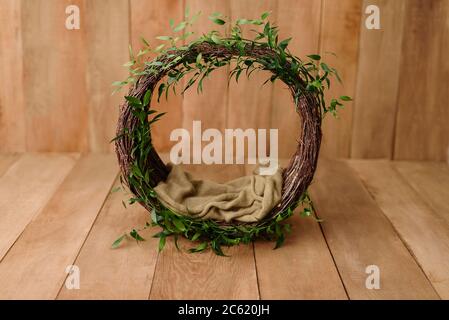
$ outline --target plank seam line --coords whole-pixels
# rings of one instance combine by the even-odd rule
[[[420,192],[419,191],[414,185],[407,180],[405,176],[401,173],[396,164],[392,165],[393,170],[394,170],[399,173],[400,177],[404,180],[419,197],[425,204],[428,207],[440,218],[442,217],[438,212],[437,208],[434,208],[432,202],[429,202],[426,197],[424,197],[420,196]],[[433,161],[424,161],[420,160],[422,161],[406,161],[409,162],[417,162],[422,164],[423,162],[432,163],[436,163]],[[449,168],[449,167],[446,166],[444,162],[436,162],[444,164],[443,168],[445,172],[447,168],[448,170]]]
[[[320,222],[317,222],[319,226],[320,230],[322,234],[327,248],[329,252],[335,268],[344,290],[346,295],[349,300],[351,300],[348,291],[346,287],[339,269],[334,256],[330,248],[329,244],[322,226]],[[317,219],[320,219],[315,208],[313,207],[314,212]]]
[[[358,37],[357,42],[358,40],[357,47],[357,63],[355,75],[356,78],[355,81],[353,99],[354,101],[352,105],[353,113],[351,119],[351,125],[349,139],[349,152],[348,156],[349,158],[353,157],[353,145],[354,139],[353,139],[355,132],[354,126],[357,110],[358,110],[357,105],[357,95],[359,84],[359,80],[360,64],[361,50],[362,30],[364,27],[364,20],[362,17],[360,20],[360,25]],[[360,16],[363,17],[364,12],[363,8],[365,3],[361,3]]]
[[[156,260],[153,272],[152,274],[152,278],[150,286],[150,290],[149,291],[147,300],[152,300],[151,297],[152,292],[153,290],[153,286],[155,281],[156,271],[158,266],[159,260],[160,252],[161,251],[157,250]]]
[[[397,82],[397,88],[395,98],[395,102],[394,104],[395,108],[393,116],[393,127],[391,149],[390,160],[396,160],[397,142],[398,144],[397,138],[398,122],[399,118],[400,110],[399,100],[402,86],[401,85],[403,77],[401,70],[403,70],[404,58],[403,50],[405,41],[404,33],[405,27],[408,17],[408,6],[407,2],[402,3],[402,8],[404,11],[400,31],[400,50],[399,57],[400,55],[399,69],[398,76],[396,80]]]
[[[230,98],[229,100],[230,88],[230,81],[227,81],[226,92],[226,93],[225,97],[226,101],[224,105],[225,106],[225,110],[224,115],[225,115],[224,124],[225,128],[228,127],[229,123],[229,114],[228,116],[229,110],[229,106]],[[231,7],[230,2],[226,2],[226,6],[225,10],[227,11],[227,15],[232,17]],[[226,68],[226,74],[228,77],[230,70],[230,65],[227,65]],[[226,32],[229,30],[227,26],[226,28]]]
[[[318,41],[317,46],[318,46],[317,50],[320,54],[322,50],[322,35],[324,27],[323,28],[324,22],[324,14],[325,6],[324,1],[326,0],[321,0],[320,3],[320,18],[318,36]]]
[[[107,199],[109,198],[112,189],[116,181],[118,176],[118,172],[117,172],[110,186],[106,195],[103,200],[101,205],[84,239],[82,242],[74,259],[72,265],[75,265],[84,246],[92,231],[93,227],[97,221],[100,214],[103,209]],[[55,301],[59,296],[69,275],[68,273],[64,278],[58,291],[55,297]]]
[[[76,165],[80,158],[80,153],[76,153],[77,157],[78,157],[75,162],[74,162],[72,167],[56,186],[55,185],[54,193],[50,195],[46,201],[39,207],[31,218],[24,226],[13,242],[6,251],[2,257],[0,257],[0,263],[5,259],[8,254],[12,249],[17,242],[22,236],[24,232],[28,227],[44,210],[53,198],[55,193],[56,193],[69,175],[73,169]],[[13,164],[14,164],[18,163],[18,160],[23,157],[27,153],[23,153]],[[10,170],[12,166],[8,167],[8,171]]]
[[[127,13],[128,23],[128,43],[131,44],[132,42],[132,6],[131,1],[133,0],[128,0],[127,3],[128,15]],[[135,49],[134,47],[133,49]]]
[[[339,269],[334,256],[330,247],[323,228],[322,224],[319,222],[317,222],[325,242],[327,248],[330,254],[331,258],[333,262],[339,278],[344,290],[346,295],[349,300],[351,300],[348,291],[346,287]],[[315,219],[320,220],[320,218],[318,212],[313,204],[313,198],[311,204],[313,211],[315,214]]]
[[[256,280],[258,295],[258,300],[262,300],[260,289],[259,277],[258,272],[257,265],[256,252],[256,248],[254,240],[252,243],[253,251],[253,257],[255,270],[256,276]]]
[[[0,174],[0,179],[7,173],[10,171],[13,166],[17,163],[20,158],[22,158],[23,154],[15,153],[10,153],[12,154],[7,154],[5,155],[9,155],[13,158],[9,164],[8,162],[6,169],[2,172],[4,173]],[[6,154],[1,154],[4,155]]]
[[[349,165],[350,169],[354,172],[358,179],[360,180],[363,187],[370,197],[374,202],[377,207],[382,213],[383,217],[387,220],[394,232],[398,237],[401,242],[416,264],[433,290],[441,301],[441,297],[437,291],[428,277],[422,266],[419,262],[413,251],[389,218],[382,209],[377,203],[372,194],[370,193],[363,180],[358,174],[356,170],[355,170]],[[392,166],[390,162],[390,166],[394,169],[393,170],[397,172],[393,165]],[[401,180],[406,180],[401,176],[400,176]],[[415,194],[416,190],[412,189]],[[409,184],[405,181],[407,185]]]
[[[176,107],[180,109],[180,126],[185,127],[183,126],[184,122],[184,116],[185,118],[184,111],[184,107],[183,109],[184,103],[184,95],[180,95],[180,104]],[[186,0],[183,0],[181,6],[182,11],[181,14],[183,20],[185,17],[186,7]],[[183,87],[184,87],[185,82],[183,81],[186,80],[182,78],[181,81],[183,82],[179,85]],[[186,43],[186,39],[182,40],[183,45],[187,44]],[[164,148],[164,152],[166,152],[172,148],[168,147],[167,147],[166,151]],[[132,14],[130,18],[130,23],[132,23]],[[159,250],[157,256],[158,259],[159,254]],[[131,13],[131,7],[130,9],[130,15]],[[150,288],[150,292],[151,294],[151,290]],[[131,0],[130,0],[128,1],[133,1]]]
[[[274,84],[271,84],[270,91],[270,95],[269,110],[266,111],[270,114],[269,119],[270,120],[266,123],[268,124],[270,128],[273,128],[273,118],[272,114],[273,112],[274,98],[275,92],[275,88]],[[279,3],[277,0],[274,4],[273,10],[276,12],[276,20],[279,21]],[[260,125],[259,120],[260,118],[257,117],[256,119],[256,123],[258,126]]]

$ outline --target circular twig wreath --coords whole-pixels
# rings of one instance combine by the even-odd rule
[[[134,82],[125,101],[121,106],[115,141],[117,155],[121,170],[122,181],[132,193],[133,197],[130,202],[137,202],[144,206],[151,214],[151,222],[147,225],[159,225],[163,230],[155,236],[160,238],[160,250],[164,245],[167,236],[182,236],[193,241],[201,241],[195,248],[189,249],[193,252],[202,251],[210,246],[217,254],[223,255],[221,247],[250,242],[260,237],[275,240],[277,248],[284,240],[284,233],[289,230],[289,225],[284,222],[298,205],[304,205],[303,215],[311,215],[313,207],[306,191],[313,178],[319,153],[321,138],[321,124],[324,113],[329,112],[335,113],[337,107],[342,105],[341,101],[349,101],[350,97],[342,96],[339,100],[333,98],[328,108],[324,100],[324,87],[330,84],[328,75],[337,75],[336,70],[323,63],[319,55],[308,55],[308,61],[303,61],[289,53],[288,46],[290,39],[278,41],[277,28],[266,21],[268,14],[263,14],[259,20],[240,19],[233,27],[230,35],[221,36],[219,32],[213,31],[192,42],[186,46],[176,47],[174,37],[162,36],[158,38],[171,42],[171,47],[164,51],[159,50],[158,56],[140,69],[131,69],[135,77],[121,83]],[[191,75],[184,91],[197,82],[199,91],[202,91],[202,82],[212,71],[229,64],[232,60],[236,64],[229,74],[237,79],[243,71],[249,76],[253,70],[268,70],[271,74],[270,79],[272,83],[278,79],[284,82],[290,90],[301,124],[297,149],[286,168],[282,171],[283,179],[282,196],[280,202],[267,217],[256,223],[225,222],[210,220],[200,220],[178,214],[167,208],[158,200],[157,193],[152,189],[160,182],[165,180],[170,172],[152,145],[151,128],[162,115],[151,108],[151,101],[157,92],[159,99],[178,83],[185,75]],[[243,39],[240,26],[244,24],[263,25],[263,31],[259,31],[255,40]],[[184,38],[188,34],[185,30],[191,22],[185,21],[172,29],[183,32]],[[215,15],[210,18],[219,25],[226,23],[221,16]],[[143,240],[136,229],[129,234],[137,240]],[[133,59],[128,66],[137,65],[137,59]],[[123,237],[114,242],[117,246]]]

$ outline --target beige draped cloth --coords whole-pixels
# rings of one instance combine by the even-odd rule
[[[169,165],[171,169],[166,181],[160,183],[154,188],[160,201],[167,207],[177,213],[195,218],[204,219],[211,219],[228,222],[233,220],[241,222],[256,222],[262,219],[281,201],[282,179],[281,168],[274,175],[266,176],[254,174],[250,176],[241,177],[226,183],[218,183],[211,181],[203,180],[195,180],[190,174],[186,172],[178,165]]]

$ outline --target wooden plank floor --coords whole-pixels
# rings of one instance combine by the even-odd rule
[[[150,236],[159,230],[149,228],[142,233],[147,240],[138,244],[129,240],[116,250],[110,248],[111,243],[123,232],[143,226],[149,217],[146,211],[137,205],[124,208],[122,202],[127,197],[122,191],[110,192],[119,185],[115,156],[111,154],[35,154],[0,155],[0,298],[39,299],[437,299],[449,299],[449,169],[445,163],[417,162],[392,162],[381,160],[320,160],[311,193],[321,224],[312,218],[294,217],[291,221],[293,231],[281,249],[272,250],[273,244],[261,241],[252,245],[235,247],[225,250],[229,257],[219,257],[210,252],[190,254],[176,248],[170,239],[164,250],[158,254],[158,241]],[[242,166],[190,166],[189,170],[199,177],[223,181],[248,173],[249,169]],[[367,266],[378,266],[380,274],[380,289],[366,288]],[[73,264],[80,270],[80,289],[68,289],[66,285],[67,271]],[[180,240],[180,246],[185,248],[190,244]]]

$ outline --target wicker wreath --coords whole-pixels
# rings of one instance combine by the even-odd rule
[[[164,207],[152,190],[159,182],[166,180],[170,171],[159,156],[155,148],[149,147],[139,162],[136,155],[138,141],[130,133],[143,124],[148,127],[149,138],[146,143],[151,145],[150,121],[148,116],[141,118],[134,108],[141,102],[142,109],[151,111],[151,99],[159,83],[169,74],[184,64],[191,63],[200,57],[206,61],[227,61],[243,57],[257,61],[283,61],[282,70],[292,70],[293,60],[285,59],[285,45],[281,49],[263,43],[253,42],[245,42],[241,45],[224,44],[216,39],[204,39],[181,49],[174,48],[161,53],[146,70],[139,76],[131,89],[125,102],[121,105],[115,144],[123,182],[135,196],[135,200],[145,207],[151,213],[152,225],[163,226],[163,231],[156,235],[161,241],[160,249],[165,243],[165,238],[173,234],[176,238],[181,235],[193,241],[202,240],[202,244],[190,251],[201,251],[210,246],[217,254],[223,254],[219,246],[247,243],[261,237],[277,240],[277,246],[281,245],[284,239],[284,230],[281,222],[292,215],[293,210],[297,205],[309,200],[306,191],[312,180],[316,169],[322,135],[321,126],[323,115],[323,100],[322,90],[309,90],[310,84],[297,73],[288,72],[288,77],[278,69],[262,68],[273,73],[271,79],[280,79],[286,84],[291,93],[301,124],[297,149],[286,168],[282,172],[283,178],[282,195],[281,200],[263,220],[256,223],[205,221],[179,215]],[[145,189],[135,180],[139,178],[148,182]],[[138,162],[137,174],[134,168]],[[134,239],[137,232],[133,229]],[[218,67],[226,65],[222,63]],[[337,103],[333,102],[333,108]],[[325,65],[325,69],[330,69]]]
[[[301,131],[297,149],[287,168],[283,170],[283,179],[282,200],[267,218],[269,219],[299,200],[311,182],[315,171],[321,142],[321,118],[320,105],[317,98],[311,93],[300,97],[296,106],[301,123]],[[222,46],[204,43],[193,47],[188,51],[170,51],[171,58],[162,55],[159,59],[163,63],[178,56],[184,59],[188,56],[195,59],[200,52],[204,58],[215,56],[237,56],[241,53],[233,52]],[[130,91],[129,95],[141,100],[147,91],[153,92],[159,81],[171,70],[164,70],[160,69],[156,74],[141,76],[138,80],[136,86]],[[133,161],[131,154],[133,147],[133,142],[125,137],[116,141],[116,151],[122,173],[126,180],[129,175],[130,165]],[[151,169],[151,180],[156,184],[161,181],[165,181],[168,175],[168,170],[154,148],[148,156],[148,169]],[[130,132],[139,121],[133,114],[128,101],[121,106],[117,129],[118,136],[126,127]],[[253,47],[245,50],[247,56],[256,58],[265,55],[276,55],[272,49]],[[294,94],[298,88],[290,88],[294,99]]]

